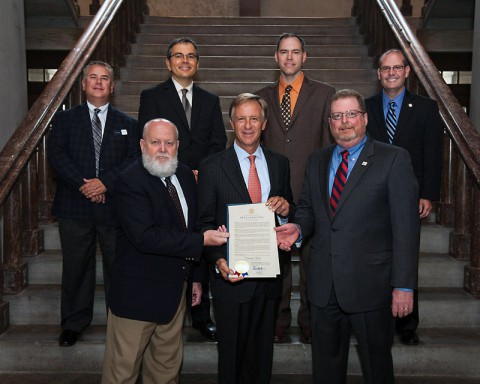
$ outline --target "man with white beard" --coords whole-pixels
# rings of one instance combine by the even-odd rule
[[[196,267],[201,257],[203,246],[218,246],[226,243],[227,233],[211,229],[202,234],[194,232],[197,214],[197,189],[195,180],[190,168],[178,163],[178,131],[174,124],[164,119],[153,119],[145,125],[140,143],[142,156],[119,176],[115,187],[114,208],[118,222],[116,259],[113,268],[110,302],[102,383],[136,382],[142,366],[142,383],[177,383],[183,355],[182,328],[186,306],[186,297],[191,297],[192,306],[199,305],[201,298],[201,270]],[[191,296],[186,294],[189,279],[193,280]]]

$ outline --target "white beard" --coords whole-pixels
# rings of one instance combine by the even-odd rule
[[[158,156],[150,156],[144,153],[142,155],[143,164],[145,168],[151,175],[156,176],[162,178],[172,176],[176,171],[178,164],[178,158],[177,156],[170,158],[167,154]],[[168,161],[161,163],[156,160],[157,157],[168,157]]]

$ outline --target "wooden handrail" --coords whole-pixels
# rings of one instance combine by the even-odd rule
[[[0,333],[6,330],[9,324],[9,303],[3,300],[3,292],[19,292],[28,286],[28,276],[27,265],[23,258],[24,254],[37,255],[43,251],[44,238],[43,231],[39,225],[39,217],[49,220],[51,200],[53,196],[51,174],[46,160],[45,145],[46,137],[52,117],[63,103],[71,105],[81,102],[81,92],[78,79],[85,64],[91,59],[107,61],[115,68],[121,64],[143,20],[146,0],[106,0],[74,47],[62,63],[56,73],[22,121],[19,126],[0,153],[0,205],[3,211],[3,239],[0,260]]]
[[[71,89],[83,67],[91,57],[98,43],[104,34],[113,18],[124,0],[105,0],[99,11],[74,47],[65,59],[56,73],[23,119],[19,126],[0,153],[0,205],[3,205],[19,176],[39,144],[46,131],[53,116]]]

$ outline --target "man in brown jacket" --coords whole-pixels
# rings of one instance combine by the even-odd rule
[[[330,112],[330,105],[329,100],[336,90],[332,86],[309,78],[302,72],[302,64],[308,59],[303,38],[293,33],[284,33],[278,38],[276,51],[274,56],[280,70],[280,80],[256,92],[261,97],[269,104],[270,115],[263,136],[263,144],[268,148],[287,157],[290,161],[291,175],[291,186],[295,203],[297,203],[301,192],[305,170],[308,158],[316,149],[324,147],[332,142],[328,126],[328,116]],[[275,343],[284,341],[286,330],[290,325],[292,317],[290,306],[290,300],[292,288],[292,278],[290,254],[288,254],[289,259],[284,261],[284,276],[282,297],[278,308],[274,339]],[[305,283],[305,274],[309,247],[304,245],[300,253],[300,307],[296,320],[302,331],[301,340],[306,343],[311,343],[310,320]]]

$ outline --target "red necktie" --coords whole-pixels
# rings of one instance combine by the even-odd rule
[[[332,216],[334,216],[338,203],[344,187],[347,180],[348,170],[348,161],[349,151],[345,150],[339,153],[342,155],[342,161],[338,167],[335,176],[334,182],[332,188],[330,200],[330,204],[332,213]]]
[[[250,161],[250,167],[248,181],[248,190],[252,203],[259,203],[262,201],[262,197],[261,186],[257,171],[255,164],[255,154],[247,157]]]

